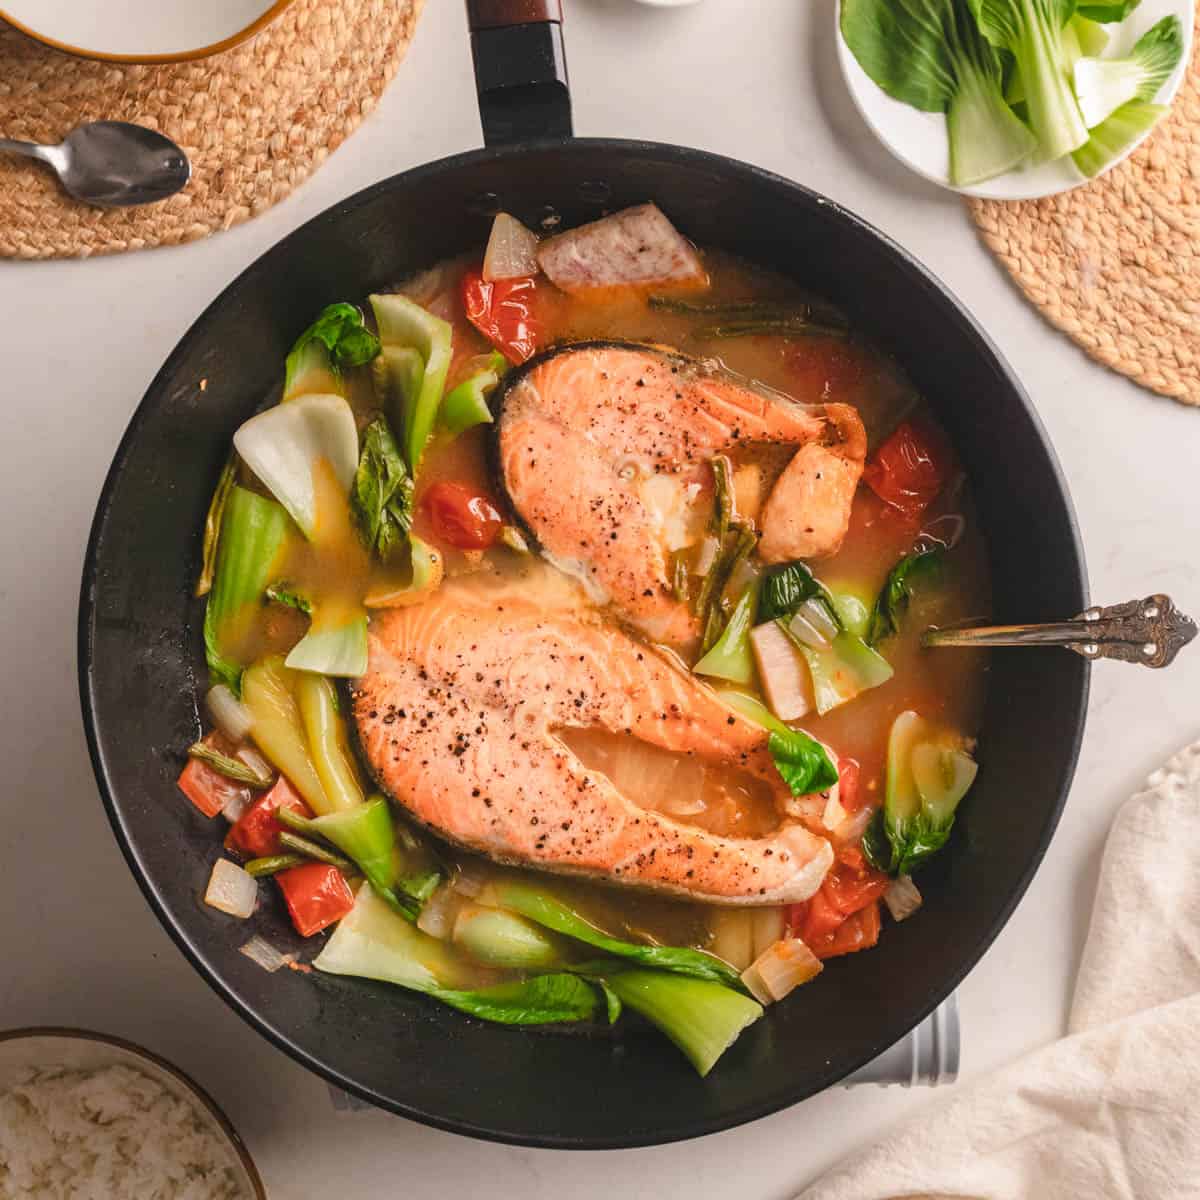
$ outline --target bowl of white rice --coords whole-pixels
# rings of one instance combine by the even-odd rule
[[[266,1191],[246,1149],[230,1122],[206,1093],[179,1070],[145,1050],[123,1040],[80,1030],[44,1027],[0,1033],[0,1196],[5,1200],[231,1200],[266,1200]]]

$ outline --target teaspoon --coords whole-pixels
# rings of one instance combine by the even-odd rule
[[[170,139],[153,130],[126,122],[100,121],[80,125],[58,146],[0,138],[0,150],[46,162],[58,175],[66,191],[76,199],[99,207],[118,207],[147,204],[162,200],[183,188],[190,178],[191,166],[184,152]]]

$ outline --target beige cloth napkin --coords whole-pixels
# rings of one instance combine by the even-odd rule
[[[1104,853],[1091,928],[1079,972],[1067,1036],[932,1106],[803,1192],[799,1200],[897,1200],[912,1197],[963,1200],[1177,1200],[1200,1197],[1200,741],[1177,754],[1118,813]]]

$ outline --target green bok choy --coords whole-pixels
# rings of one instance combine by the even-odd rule
[[[206,604],[204,623],[204,639],[209,672],[214,683],[224,683],[238,694],[245,665],[239,658],[237,647],[256,614],[286,542],[290,525],[286,511],[273,501],[232,483],[225,497],[215,559],[214,582]]]
[[[950,150],[950,180],[957,186],[971,186],[1010,170],[1030,158],[1037,145],[1035,137],[1006,104],[1002,92],[1002,67],[995,49],[981,34],[966,0],[842,0],[840,21],[842,37],[867,75],[889,96],[926,112],[945,112]]]

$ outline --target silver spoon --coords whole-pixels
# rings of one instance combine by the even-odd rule
[[[928,629],[922,636],[923,646],[993,647],[998,646],[1063,646],[1089,659],[1109,658],[1159,668],[1169,665],[1179,651],[1196,637],[1198,627],[1192,619],[1178,610],[1166,594],[1156,594],[1142,599],[1104,608],[1092,607],[1073,620],[1043,624],[996,626],[964,626]]]
[[[101,207],[118,207],[146,204],[162,200],[183,188],[190,178],[191,166],[184,152],[170,139],[153,130],[126,122],[100,121],[80,125],[58,146],[0,138],[0,150],[40,160],[53,168],[68,193],[82,202]]]

